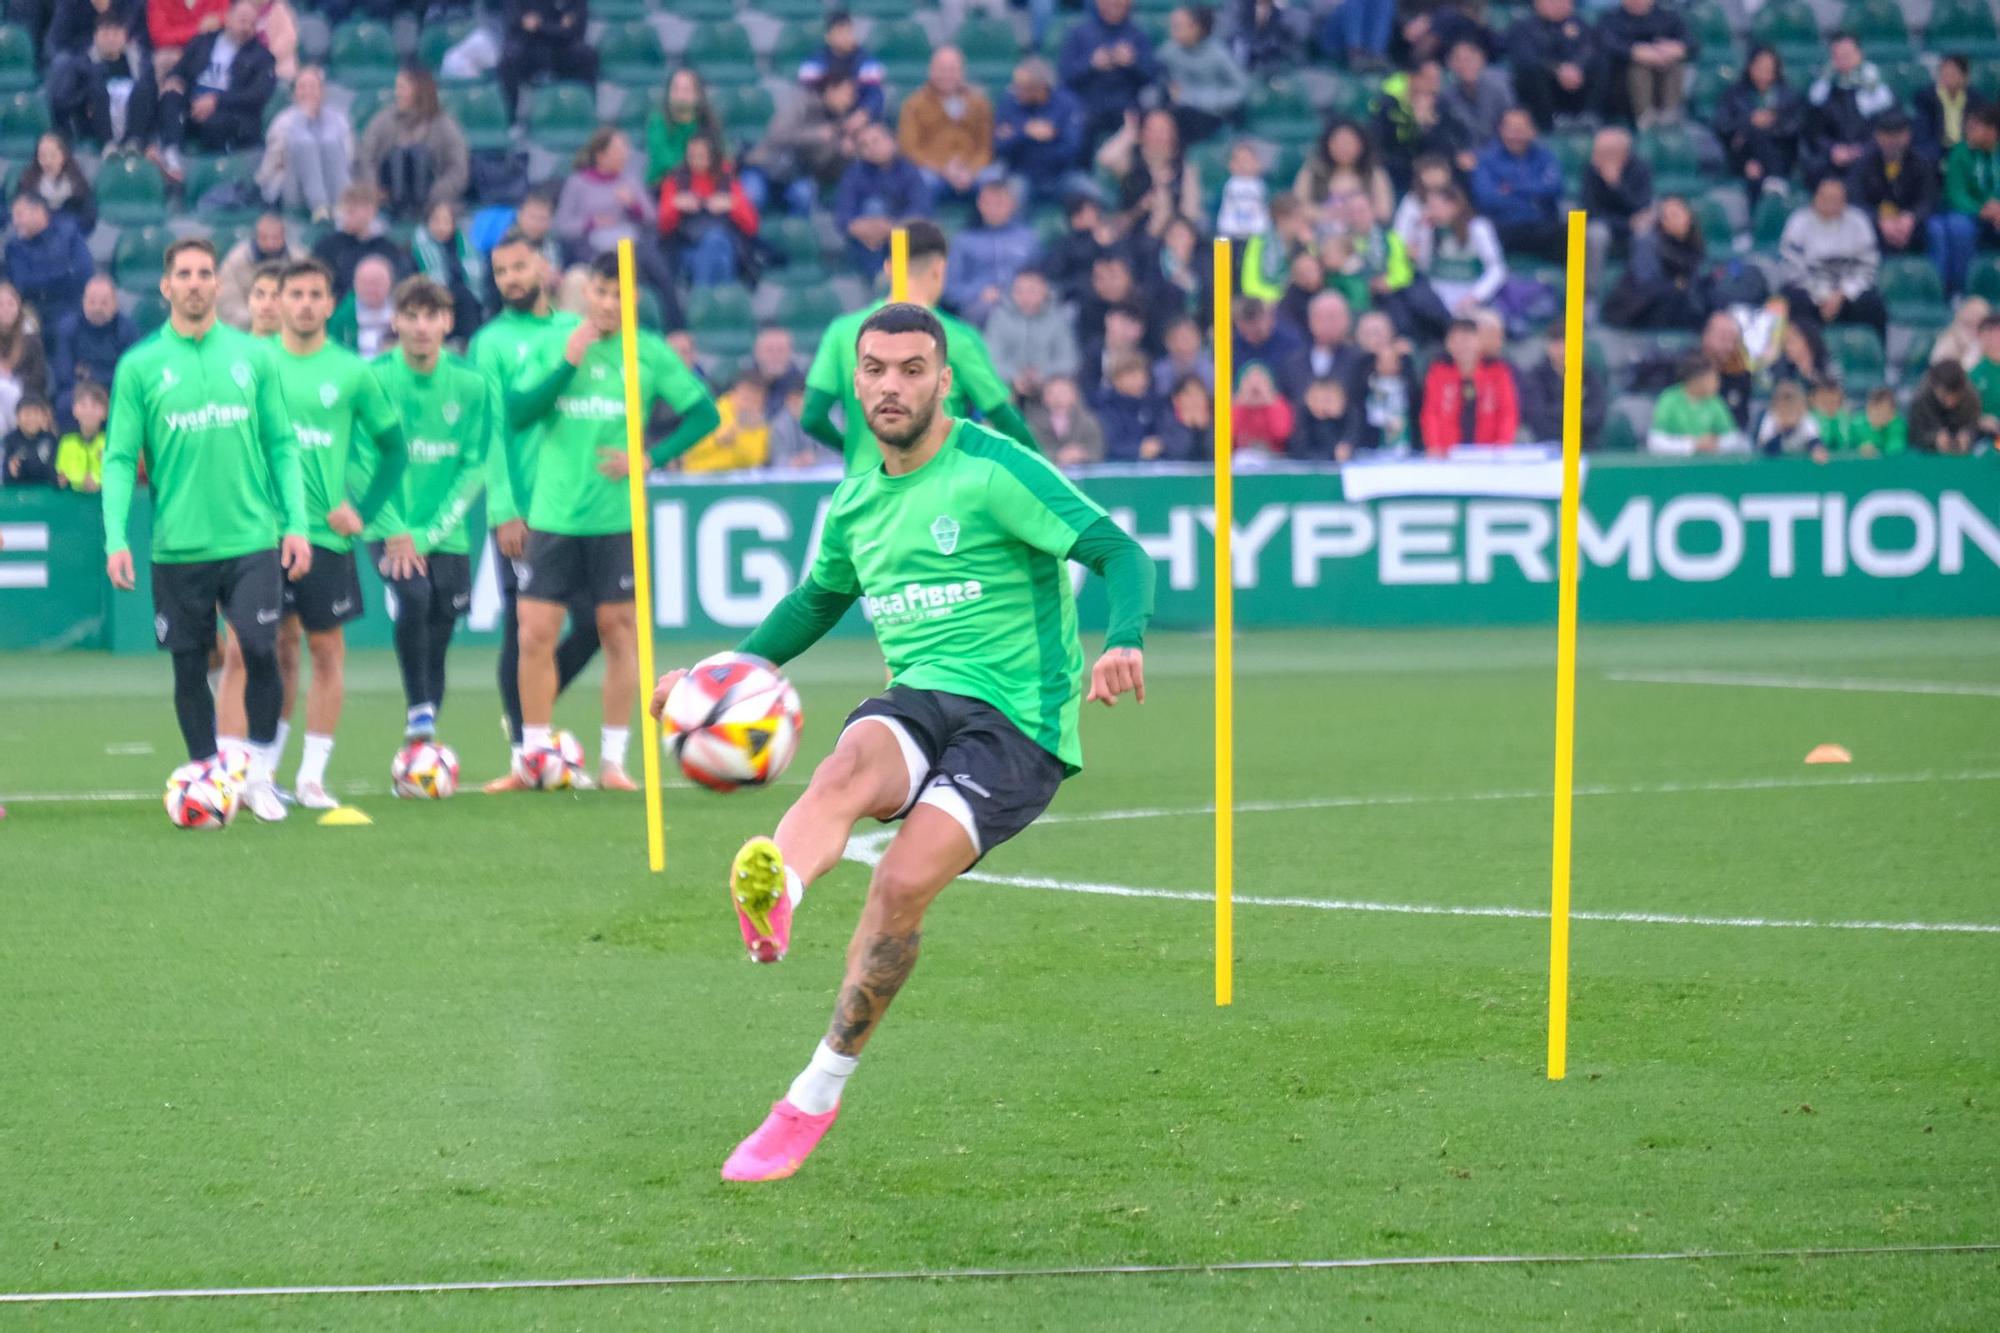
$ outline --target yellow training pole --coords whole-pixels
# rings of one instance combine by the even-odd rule
[[[908,300],[908,234],[906,229],[898,227],[891,232],[890,269],[891,282],[889,299],[893,302],[903,302]]]
[[[1549,1016],[1547,1077],[1555,1082],[1566,1075],[1567,1004],[1570,922],[1574,746],[1581,435],[1584,352],[1584,295],[1587,216],[1580,210],[1568,214],[1563,407],[1563,479],[1559,523],[1559,603],[1556,693]]]
[[[1229,1006],[1233,998],[1233,491],[1232,245],[1226,238],[1214,241],[1213,356],[1215,387],[1213,418],[1214,466],[1214,596],[1215,896],[1215,989],[1217,1006]]]
[[[648,465],[643,439],[644,427],[638,357],[635,272],[632,242],[628,239],[618,243],[621,333],[628,461],[628,483],[632,529],[634,594],[637,629],[638,672],[642,691],[649,691],[655,679],[654,619],[650,581],[649,516],[645,490]],[[649,871],[663,873],[665,865],[659,730],[650,710],[642,707],[642,752]]]

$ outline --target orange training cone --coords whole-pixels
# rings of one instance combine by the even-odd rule
[[[1804,759],[1805,764],[1843,764],[1852,762],[1852,754],[1844,747],[1836,744],[1826,743],[1815,746]]]

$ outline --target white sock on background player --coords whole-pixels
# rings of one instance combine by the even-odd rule
[[[552,727],[548,725],[524,725],[522,751],[552,748]]]
[[[248,778],[252,783],[269,783],[273,778],[275,763],[275,747],[271,744],[253,744],[247,746],[249,755]]]
[[[614,766],[624,768],[630,733],[629,727],[618,727],[604,726],[601,731],[600,763]]]
[[[793,1080],[786,1098],[792,1105],[809,1115],[821,1115],[833,1109],[839,1102],[845,1082],[857,1066],[859,1057],[839,1055],[822,1040],[816,1048],[807,1067]]]
[[[313,785],[324,786],[325,771],[334,747],[334,739],[330,736],[307,732],[304,737],[302,758],[296,780],[299,786]]]

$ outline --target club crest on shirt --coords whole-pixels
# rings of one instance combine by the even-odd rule
[[[161,385],[163,389],[172,389],[178,382],[179,378],[171,367],[161,367]]]
[[[319,399],[323,408],[332,408],[338,398],[338,387],[331,383],[323,383],[319,388]]]
[[[602,380],[607,378],[607,368],[601,365],[595,365],[591,367],[591,378],[594,380]]]
[[[960,526],[956,520],[947,515],[940,515],[930,526],[929,532],[941,553],[948,556],[955,551],[960,532]]]
[[[442,406],[441,413],[444,422],[449,426],[456,426],[461,416],[461,407],[456,401],[448,401]]]
[[[239,388],[248,389],[251,378],[251,369],[245,361],[237,361],[230,366],[230,375]]]

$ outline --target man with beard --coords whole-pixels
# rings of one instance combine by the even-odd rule
[[[944,410],[953,389],[945,327],[927,308],[899,302],[872,313],[858,334],[853,385],[879,458],[874,467],[846,477],[831,499],[815,564],[806,578],[738,648],[780,664],[807,650],[863,596],[892,675],[889,688],[853,711],[833,751],[771,837],[754,837],[736,854],[729,887],[751,960],[777,963],[788,949],[793,912],[808,885],[835,865],[861,817],[903,822],[872,875],[830,1028],[801,1075],[721,1169],[726,1181],[766,1181],[793,1174],[836,1119],[844,1080],[915,964],[924,911],[948,884],[1041,815],[1064,779],[1080,771],[1079,712],[1086,699],[1111,705],[1128,690],[1144,702],[1142,636],[1151,611],[1152,563],[1139,546],[1037,452]],[[1073,559],[1107,579],[1110,607],[1107,646],[1080,692],[1084,667],[1067,565]],[[651,704],[656,717],[683,670],[660,679]]]

